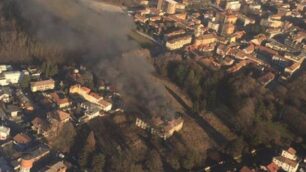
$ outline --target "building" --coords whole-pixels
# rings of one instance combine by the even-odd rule
[[[64,123],[68,122],[70,119],[71,118],[69,113],[65,112],[61,110],[57,110],[47,113],[47,117],[49,121],[51,121],[56,120],[57,122]]]
[[[296,152],[297,151],[292,148],[287,149],[289,150],[283,150],[280,156],[277,156],[273,158],[272,162],[278,166],[278,167],[287,172],[296,172],[299,166],[299,163],[297,159]]]
[[[34,110],[34,106],[32,102],[30,100],[23,92],[21,89],[17,89],[15,95],[16,93],[16,96],[19,101],[20,107],[29,111],[33,111]]]
[[[180,131],[182,129],[184,121],[181,117],[176,117],[172,119],[167,121],[162,119],[161,117],[154,117],[148,121],[147,121],[141,118],[136,118],[136,123],[135,121],[136,126],[145,130],[146,130],[152,134],[156,135],[164,139],[165,140],[170,137],[176,132]]]
[[[235,25],[233,24],[228,23],[230,24],[224,24],[222,28],[221,33],[223,35],[230,35],[234,33],[235,29]]]
[[[45,170],[43,171],[48,172],[66,172],[67,168],[68,168],[66,164],[62,161],[58,161],[60,162],[57,162],[51,165],[47,166]]]
[[[12,66],[10,65],[0,65],[0,73],[3,73],[1,72],[12,70]]]
[[[299,165],[298,162],[284,157],[282,156],[278,156],[273,158],[273,163],[274,163],[285,171],[288,172],[296,172],[298,168]]]
[[[273,163],[271,163],[268,165],[267,165],[266,169],[267,167],[268,172],[278,172],[279,168],[276,164],[272,162]]]
[[[190,44],[192,40],[192,37],[189,35],[185,35],[183,36],[178,37],[168,40],[166,43],[166,48],[170,50],[176,50],[182,48],[186,45]]]
[[[88,88],[87,87],[83,87],[80,85],[75,85],[70,87],[69,92],[73,94],[77,94],[84,98],[86,101],[99,105],[103,110],[107,112],[107,111],[111,110],[112,106],[113,105],[109,102],[105,100],[103,100],[103,97],[102,97],[97,94],[93,92]]]
[[[85,122],[89,121],[94,118],[101,116],[102,116],[101,110],[103,109],[99,106],[95,104],[89,102],[85,102],[81,104],[80,107],[84,109],[84,115],[77,120],[82,123]]]
[[[162,10],[163,5],[163,1],[165,0],[158,0],[157,4],[157,8],[158,10]]]
[[[173,0],[165,0],[166,5],[165,9],[166,7],[166,13],[171,14],[175,14],[176,12],[176,8],[177,2]]]
[[[0,88],[0,100],[4,102],[5,103],[9,103],[11,101],[12,95],[12,90],[8,87],[4,87]]]
[[[259,83],[260,83],[265,86],[269,84],[273,79],[274,81],[275,76],[276,75],[271,72],[269,72],[267,73],[262,76],[258,78]]]
[[[47,125],[46,121],[45,121],[42,119],[38,117],[35,117],[31,122],[32,126],[31,127],[33,131],[34,131],[38,134],[40,134],[45,135],[45,132],[47,129],[48,128]]]
[[[300,63],[294,62],[290,65],[291,66],[286,67],[284,71],[285,71],[285,73],[289,74],[289,76],[293,75],[299,68],[300,70],[301,64]]]
[[[6,86],[11,84],[15,84],[19,83],[19,82],[21,79],[23,75],[22,72],[18,71],[5,71],[0,74],[0,85],[2,86]]]
[[[194,44],[192,44],[196,47],[202,46],[214,43],[216,43],[217,39],[217,36],[215,34],[211,33],[210,34],[206,34],[198,37],[197,39],[196,37]]]
[[[32,92],[43,91],[54,89],[55,85],[55,81],[52,79],[50,79],[48,80],[39,81],[35,82],[31,82],[31,90]]]
[[[23,133],[20,133],[18,134],[13,137],[13,140],[14,144],[21,148],[23,148],[27,146],[27,145],[31,143],[32,139],[27,135]]]
[[[54,92],[50,94],[49,94],[52,100],[58,107],[62,109],[63,108],[69,107],[71,105],[71,101],[69,101],[69,99],[65,97],[60,97],[59,93],[55,92]]]
[[[7,139],[10,134],[10,128],[4,126],[0,126],[0,141],[5,140]]]
[[[31,168],[33,167],[33,163],[34,163],[32,159],[25,157],[21,159],[20,164],[20,168],[19,172],[30,172]]]
[[[225,8],[226,10],[239,11],[241,6],[241,3],[237,0],[231,0],[233,1],[228,0],[226,3]]]

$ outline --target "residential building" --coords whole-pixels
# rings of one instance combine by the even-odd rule
[[[7,139],[10,134],[10,128],[6,127],[1,125],[0,128],[0,141],[5,140]]]
[[[13,141],[15,145],[20,146],[18,147],[23,148],[25,147],[32,141],[31,136],[30,138],[27,134],[21,133],[18,134],[13,137]]]
[[[47,122],[39,117],[35,117],[31,122],[32,126],[31,125],[32,130],[36,132],[37,134],[41,134],[45,136],[45,133],[48,127],[47,124]]]
[[[149,120],[145,120],[141,118],[136,118],[136,123],[135,121],[136,126],[148,131],[152,134],[153,134],[157,135],[165,140],[170,137],[176,132],[180,131],[182,129],[184,121],[181,117],[177,117],[168,121],[163,120],[161,117],[157,116]]]
[[[41,81],[31,82],[31,90],[32,92],[43,91],[54,89],[55,85],[55,81],[52,79],[48,79],[50,80],[45,80]]]
[[[286,67],[284,71],[285,71],[285,73],[289,74],[289,76],[293,75],[299,68],[300,70],[301,64],[300,63],[294,62],[290,65],[291,66]]]
[[[12,70],[12,66],[10,65],[0,65],[0,73],[3,73],[1,72]]]
[[[215,34],[211,33],[210,34],[206,34],[199,37],[195,39],[195,41],[193,45],[196,47],[197,47],[210,44],[215,43],[217,40],[217,38]]]
[[[226,10],[239,11],[240,10],[241,4],[238,0],[230,0],[232,1],[228,0],[226,3],[225,8]]]
[[[275,76],[276,75],[271,72],[269,72],[265,74],[258,78],[259,83],[260,83],[265,86],[269,84],[273,79],[274,81]]]
[[[68,168],[66,164],[65,165],[64,161],[59,161],[51,165],[48,165],[44,171],[47,172],[66,172],[66,171]]]
[[[166,47],[170,50],[176,50],[182,48],[186,45],[190,44],[192,40],[192,37],[189,35],[185,35],[183,36],[178,37],[168,40],[166,43]]]
[[[49,95],[54,103],[60,108],[62,109],[63,108],[69,107],[71,104],[71,102],[68,98],[64,97],[60,97],[59,93],[55,92],[54,92],[50,94]]]
[[[86,101],[99,105],[104,111],[108,111],[111,110],[112,106],[113,105],[109,102],[105,100],[103,100],[103,97],[102,97],[97,94],[93,92],[88,88],[87,87],[83,87],[80,85],[75,85],[70,87],[69,92],[72,94],[77,94],[84,98]]]
[[[287,149],[289,150],[283,150],[280,156],[278,156],[274,157],[272,161],[280,168],[285,171],[288,172],[296,172],[299,166],[299,163],[297,159],[296,152],[297,151],[292,148]]]
[[[71,119],[70,114],[61,110],[54,110],[56,111],[48,112],[47,115],[47,119],[50,121],[54,121],[54,120],[61,123],[66,123]]]
[[[176,10],[176,8],[177,2],[174,0],[165,0],[166,5],[165,9],[166,7],[166,13],[171,14],[175,14]]]
[[[15,84],[19,83],[19,82],[21,79],[23,75],[22,72],[18,71],[5,71],[0,74],[0,85],[2,86],[6,86],[11,84]]]
[[[20,168],[19,172],[30,172],[31,168],[33,167],[33,163],[34,163],[32,159],[24,158],[22,158],[20,162]]]
[[[273,158],[273,163],[274,163],[285,171],[288,172],[296,172],[298,168],[299,164],[298,162],[284,157],[282,156],[278,156]]]
[[[10,88],[5,86],[6,87],[1,87],[0,90],[0,100],[5,103],[9,103],[11,101],[12,97],[12,92]]]

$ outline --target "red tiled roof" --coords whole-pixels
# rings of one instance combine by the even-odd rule
[[[273,163],[271,163],[267,166],[268,172],[277,172],[279,168],[276,164],[272,162]]]
[[[27,135],[22,133],[17,134],[16,137],[15,135],[13,139],[16,143],[21,144],[26,144],[30,142],[31,142],[32,139]]]

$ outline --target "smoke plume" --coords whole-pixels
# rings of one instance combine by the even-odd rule
[[[128,38],[128,34],[134,26],[131,18],[124,14],[119,12],[114,12],[110,9],[106,10],[97,9],[93,10],[91,6],[84,0],[25,0],[18,1],[21,12],[21,16],[31,23],[31,31],[39,40],[58,45],[65,51],[74,51],[79,53],[86,62],[92,66],[92,70],[100,77],[113,82],[123,96],[125,101],[130,108],[139,107],[148,110],[151,114],[166,113],[172,113],[168,105],[169,101],[166,95],[166,91],[164,87],[153,79],[152,74],[154,70],[153,66],[147,62],[144,56],[148,54],[141,51],[136,50],[141,48],[133,41]]]

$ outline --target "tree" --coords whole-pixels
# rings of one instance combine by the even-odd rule
[[[184,157],[181,162],[183,168],[187,170],[190,170],[194,168],[201,163],[201,157],[197,151],[195,150],[188,150],[187,154]]]
[[[29,75],[24,75],[20,83],[20,86],[23,88],[28,88],[30,84],[31,79]]]
[[[98,153],[94,155],[92,159],[92,161],[91,168],[93,172],[102,172],[104,168],[105,164],[105,155],[101,153]]]
[[[160,155],[159,154],[156,150],[151,150],[148,155],[148,157],[145,163],[146,167],[150,172],[163,171],[163,166]]]
[[[245,146],[245,141],[244,143],[243,138],[239,137],[240,138],[235,139],[229,143],[228,144],[225,149],[226,152],[234,157],[237,156],[241,155]]]
[[[79,163],[82,168],[87,168],[89,160],[91,154],[96,148],[96,143],[93,131],[91,131],[88,136],[86,142],[84,146],[79,154]]]

